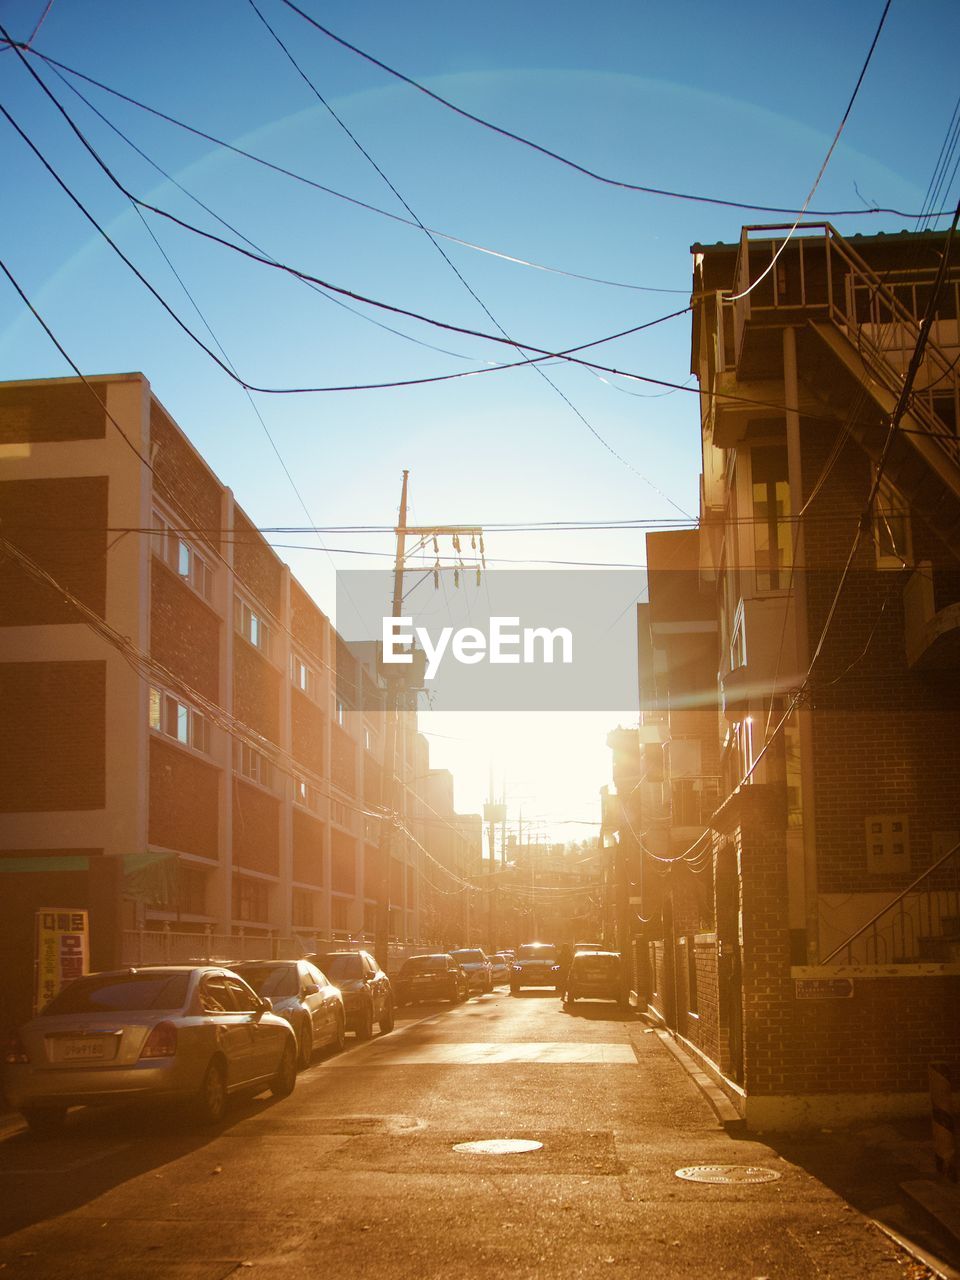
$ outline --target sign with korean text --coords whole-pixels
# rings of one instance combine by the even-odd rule
[[[87,911],[73,908],[42,908],[36,912],[36,977],[34,997],[35,1012],[47,1004],[68,982],[89,972],[89,932]]]
[[[854,984],[851,978],[797,978],[796,983],[796,998],[810,1000],[835,999],[848,999],[854,996]]]

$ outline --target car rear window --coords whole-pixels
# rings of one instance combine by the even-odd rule
[[[283,997],[296,996],[299,992],[299,975],[295,965],[259,965],[239,968],[235,971],[259,994],[266,997]]]
[[[461,949],[451,953],[456,960],[461,964],[468,963],[482,963],[485,957],[481,949]]]
[[[338,980],[361,979],[364,975],[362,961],[360,953],[341,953],[320,957],[320,963],[323,970],[335,985]]]
[[[400,971],[400,976],[406,976],[416,973],[445,971],[447,966],[446,956],[424,956],[422,957],[412,957],[403,962]]]
[[[557,957],[557,948],[549,944],[532,945],[534,944],[520,946],[517,958],[523,960],[541,960],[555,962]]]
[[[619,956],[589,952],[581,952],[574,957],[574,964],[578,969],[583,968],[594,970],[603,970],[616,971],[619,966]]]
[[[43,1016],[54,1016],[62,1014],[181,1009],[186,1001],[190,975],[186,972],[142,972],[122,975],[98,975],[77,979],[59,993],[42,1011]]]

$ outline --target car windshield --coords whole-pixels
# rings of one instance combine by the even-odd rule
[[[358,953],[340,953],[322,957],[321,967],[334,984],[339,980],[362,979],[363,975],[362,959]]]
[[[186,972],[154,971],[124,974],[94,975],[76,980],[62,990],[42,1011],[43,1016],[54,1016],[62,1014],[181,1009],[185,1005],[190,974]]]
[[[299,977],[295,965],[261,965],[239,967],[236,971],[260,996],[283,998],[297,995],[299,991]]]
[[[540,960],[554,962],[557,957],[557,948],[550,944],[529,944],[520,946],[517,958],[521,960]]]
[[[456,960],[461,964],[474,963],[482,963],[485,958],[484,954],[481,949],[460,949],[451,953]]]
[[[446,958],[442,956],[421,956],[408,958],[401,967],[399,976],[406,976],[417,973],[432,972],[446,969]]]

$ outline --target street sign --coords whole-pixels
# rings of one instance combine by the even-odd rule
[[[42,908],[35,913],[35,968],[34,1013],[39,1012],[68,982],[89,972],[89,932],[87,911],[73,908]]]
[[[826,999],[841,999],[852,998],[854,994],[854,984],[851,978],[797,978],[796,983],[796,998],[809,1000]]]

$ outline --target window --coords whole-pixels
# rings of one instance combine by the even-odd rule
[[[269,886],[267,882],[247,876],[236,876],[233,883],[233,915],[235,920],[242,922],[254,921],[259,922],[267,921],[269,917]]]
[[[865,819],[865,828],[868,871],[873,873],[904,872],[910,869],[909,817],[905,814],[889,815],[883,814],[870,816]]]
[[[294,780],[294,802],[315,812],[319,810],[322,795],[318,789],[303,778],[298,776]]]
[[[330,817],[332,821],[345,828],[350,828],[350,816],[346,805],[339,801],[335,800],[331,800],[330,805]]]
[[[257,612],[243,600],[236,596],[234,614],[236,631],[254,647],[269,656],[271,644],[271,627],[262,614]]]
[[[242,1013],[253,1013],[259,1010],[259,1000],[251,988],[238,978],[229,975],[224,977],[224,981],[235,1011]]]
[[[203,915],[206,911],[206,889],[207,873],[204,868],[180,861],[177,868],[177,879],[178,909],[182,914]]]
[[[315,895],[309,891],[295,888],[292,892],[292,923],[295,928],[303,928],[312,929],[315,923],[314,912]]]
[[[155,511],[153,518],[156,541],[155,548],[159,556],[181,579],[187,583],[205,600],[209,600],[212,594],[213,572],[209,562],[197,551],[195,547],[176,531],[160,513]]]
[[[364,817],[364,835],[367,842],[373,844],[378,844],[380,840],[380,819],[368,815]]]
[[[341,897],[331,897],[331,927],[336,930],[346,930],[349,926],[348,922],[349,900]]]
[[[273,766],[264,754],[244,742],[234,742],[234,762],[236,770],[244,777],[265,787],[272,787],[273,779]]]
[[[210,723],[201,713],[167,692],[151,687],[149,695],[149,720],[150,728],[196,750],[209,754],[210,746]]]
[[[224,977],[220,975],[206,975],[201,980],[199,988],[199,998],[202,1011],[208,1014],[216,1014],[228,1012],[233,1012],[233,1005],[228,992]]]
[[[912,552],[909,507],[899,493],[889,482],[882,480],[875,499],[873,515],[873,531],[876,548],[877,567],[900,569],[911,563]]]
[[[304,662],[295,652],[291,657],[291,679],[294,686],[311,698],[316,697],[317,683],[317,677],[315,671]]]
[[[756,564],[756,586],[759,591],[786,589],[792,556],[792,531],[790,519],[790,498],[786,446],[753,447],[751,454],[754,537]]]

